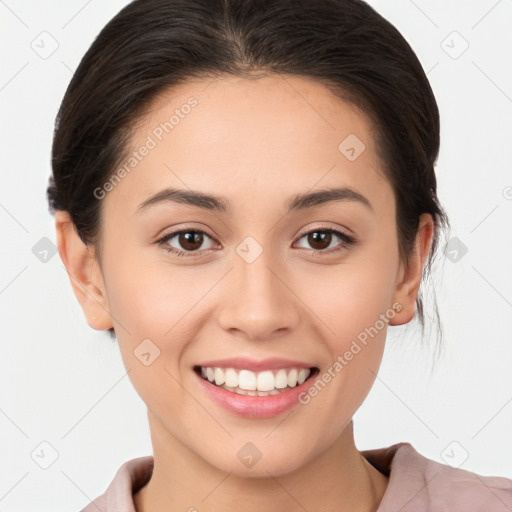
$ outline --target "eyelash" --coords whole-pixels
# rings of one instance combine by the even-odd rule
[[[338,247],[334,249],[327,249],[321,250],[311,249],[310,251],[315,255],[332,254],[356,244],[357,242],[355,238],[341,231],[330,228],[319,227],[305,233],[300,236],[298,240],[302,239],[303,237],[316,232],[329,233],[333,234],[342,240]],[[163,249],[170,253],[174,253],[177,257],[194,257],[201,251],[186,251],[178,250],[167,245],[166,244],[169,240],[182,233],[194,232],[203,234],[213,239],[213,238],[210,234],[203,230],[194,228],[186,228],[166,234],[155,242],[163,247]]]

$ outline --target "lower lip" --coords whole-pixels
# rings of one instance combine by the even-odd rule
[[[310,386],[311,380],[318,372],[315,368],[303,383],[293,388],[275,395],[261,396],[255,396],[243,395],[233,392],[228,391],[209,382],[194,372],[198,379],[201,386],[211,399],[218,404],[229,411],[243,417],[258,419],[275,417],[300,403],[298,397],[300,393],[307,390]]]

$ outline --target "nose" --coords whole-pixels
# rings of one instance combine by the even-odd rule
[[[247,339],[264,341],[283,334],[296,328],[301,318],[300,312],[301,302],[293,292],[293,284],[289,283],[290,275],[276,259],[271,257],[270,251],[264,251],[254,261],[248,262],[237,254],[234,255],[234,266],[227,277],[226,287],[222,295],[224,299],[218,315],[220,326],[227,331],[244,335]]]

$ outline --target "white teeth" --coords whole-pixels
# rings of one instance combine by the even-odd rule
[[[228,390],[241,394],[252,396],[264,396],[276,394],[287,388],[292,388],[303,383],[311,373],[311,369],[303,368],[280,369],[276,371],[267,370],[257,373],[244,369],[238,371],[232,368],[206,367],[201,367],[201,373],[202,377],[215,384]]]
[[[275,377],[275,388],[279,389],[283,389],[287,387],[288,385],[288,378],[285,370],[281,368],[277,373]]]
[[[309,369],[305,369],[303,368],[299,371],[297,381],[299,385],[303,383],[309,375],[310,372]]]
[[[224,373],[225,377],[225,382],[226,386],[234,388],[238,387],[238,375],[234,369],[230,368],[231,369],[227,369]]]
[[[258,391],[272,391],[275,387],[275,381],[273,373],[270,371],[265,371],[257,374],[257,387]]]
[[[215,368],[214,371],[215,384],[217,385],[221,385],[224,384],[225,380],[224,373],[220,368]]]
[[[296,369],[293,369],[289,372],[287,380],[288,386],[293,387],[297,384],[297,381],[298,373]]]
[[[245,390],[256,390],[256,386],[257,382],[255,373],[251,371],[247,370],[241,370],[238,376],[238,387]]]
[[[256,391],[244,390],[238,387],[234,388],[230,388],[225,386],[226,385],[223,385],[219,387],[221,387],[227,390],[228,391],[233,392],[239,394],[251,396],[266,396],[279,394],[281,392],[276,389],[274,389],[270,391]]]

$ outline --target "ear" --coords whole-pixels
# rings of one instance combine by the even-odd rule
[[[389,322],[389,325],[401,325],[410,322],[414,316],[416,305],[416,301],[421,281],[424,265],[430,252],[433,240],[434,230],[434,224],[431,214],[424,213],[420,217],[414,248],[407,265],[402,265],[397,285],[393,294],[392,304],[397,302],[401,305],[402,309],[396,309],[397,313]]]
[[[58,210],[55,214],[57,245],[60,256],[68,274],[74,292],[82,308],[89,326],[97,330],[107,330],[113,327],[112,320],[109,310],[102,273],[92,247],[85,245],[78,234],[68,212]]]

